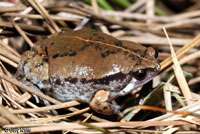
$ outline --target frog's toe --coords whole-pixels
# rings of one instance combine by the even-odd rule
[[[99,113],[106,114],[104,115],[118,114],[120,111],[120,106],[108,103],[109,102],[105,102],[99,103],[97,100],[94,104],[93,101],[91,104],[90,102],[90,107],[95,111]]]
[[[44,99],[42,100],[43,102],[46,106],[51,106],[50,102]],[[51,110],[51,111],[54,115],[58,115],[58,112],[55,110]]]
[[[121,107],[119,105],[111,104],[113,108],[115,114],[118,114],[120,111]]]
[[[91,108],[95,111],[99,113],[106,114],[104,115],[109,115],[119,113],[120,107],[120,106],[106,102],[108,101],[109,93],[111,92],[104,90],[99,90],[92,99],[90,103],[89,103]]]

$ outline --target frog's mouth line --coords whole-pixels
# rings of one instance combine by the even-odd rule
[[[148,70],[146,78],[142,80],[137,80],[137,79],[133,77],[127,85],[119,91],[120,90],[116,91],[111,92],[110,98],[116,98],[120,96],[123,96],[129,93],[135,89],[142,86],[147,83],[154,78],[154,75],[155,77],[157,73],[160,67],[161,66],[157,66],[157,67],[153,69],[152,68],[146,69]]]

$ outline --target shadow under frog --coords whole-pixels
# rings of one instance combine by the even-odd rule
[[[125,95],[140,86],[141,86],[149,81],[156,75],[160,68],[160,66],[157,60],[157,53],[153,48],[140,45],[129,41],[119,40],[113,37],[95,30],[89,29],[84,29],[77,31],[72,31],[64,33],[60,33],[52,35],[48,38],[38,42],[33,50],[27,51],[23,54],[16,73],[17,79],[21,81],[28,86],[51,96],[61,101],[77,100],[89,104],[91,108],[97,112],[108,115],[111,114],[118,113],[121,108],[117,105],[111,104],[111,101],[117,97]]]

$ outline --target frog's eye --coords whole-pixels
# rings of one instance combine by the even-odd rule
[[[36,63],[35,66],[35,68],[37,68],[41,66],[42,65],[44,64],[42,63]]]
[[[137,70],[137,71],[133,73],[134,77],[138,80],[141,80],[145,79],[145,78],[147,74],[146,69],[141,69]]]
[[[155,48],[155,53],[154,57],[157,58],[158,58],[158,52]]]

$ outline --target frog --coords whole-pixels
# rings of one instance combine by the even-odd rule
[[[153,79],[160,70],[160,65],[157,58],[159,53],[151,47],[147,47],[130,41],[123,40],[119,40],[109,35],[94,29],[83,28],[82,30],[62,32],[50,35],[48,38],[37,42],[34,48],[23,53],[17,69],[16,76],[17,79],[26,85],[34,89],[42,92],[62,102],[74,100],[84,103],[86,103],[95,111],[107,115],[115,114],[120,112],[120,106],[112,103],[113,100],[120,96],[123,96]]]

